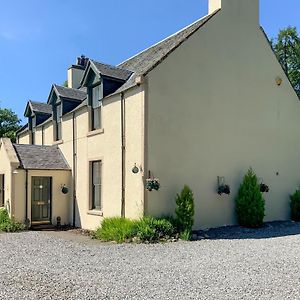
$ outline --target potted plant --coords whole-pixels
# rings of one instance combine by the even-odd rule
[[[157,190],[155,191],[159,190],[160,186],[160,184],[159,179],[155,178],[149,178],[147,179],[146,180],[146,188],[148,191]]]

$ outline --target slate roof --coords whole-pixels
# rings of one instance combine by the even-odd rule
[[[21,167],[25,169],[50,170],[70,170],[70,167],[66,161],[60,149],[56,146],[27,145],[19,144],[13,144],[14,148],[20,162]]]
[[[32,111],[35,112],[43,113],[45,114],[52,115],[52,106],[46,103],[37,102],[35,101],[29,100],[29,104]]]
[[[64,98],[73,99],[75,100],[82,101],[87,98],[87,94],[86,89],[77,89],[69,88],[61,86],[55,84],[53,85],[58,94],[58,96],[60,96]]]
[[[99,74],[110,77],[120,79],[125,81],[130,77],[133,72],[122,68],[110,65],[101,63],[93,60],[90,60],[98,70]]]
[[[146,75],[167,57],[171,53],[185,41],[208,21],[221,10],[219,9],[213,13],[202,18],[185,28],[171,36],[160,42],[118,65],[119,68],[130,70],[134,72],[134,73],[127,82],[118,89],[115,93],[121,92],[131,87],[136,85],[135,81],[137,77],[142,75]]]
[[[26,130],[28,130],[28,123],[27,123],[24,125],[18,130],[15,132],[18,134]]]

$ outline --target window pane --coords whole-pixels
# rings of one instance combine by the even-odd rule
[[[98,85],[93,88],[92,89],[92,107],[95,108],[99,107],[100,106],[101,94],[101,85]]]
[[[95,209],[100,210],[101,208],[101,161],[95,161],[93,162],[92,163],[92,209]]]
[[[60,122],[56,124],[56,140],[61,140],[62,136],[61,129],[61,122]]]
[[[56,118],[57,122],[60,122],[62,114],[61,105],[62,104],[58,104],[56,107]]]
[[[101,106],[97,108],[92,108],[92,128],[93,130],[101,128]]]

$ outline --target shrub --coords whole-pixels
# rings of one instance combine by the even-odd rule
[[[137,221],[133,221],[125,218],[116,217],[112,218],[108,218],[104,219],[101,226],[94,233],[93,237],[105,241],[115,241],[119,243],[125,242],[128,240],[132,241],[134,238],[138,241],[145,242],[157,242],[168,239],[173,236],[174,228],[171,222],[167,220],[163,219],[157,219],[150,217],[144,217]]]
[[[294,221],[300,221],[300,189],[297,189],[294,194],[290,196],[290,198],[291,218]]]
[[[94,237],[97,239],[100,239],[104,241],[116,241],[117,243],[121,243],[126,241],[128,239],[132,238],[136,233],[136,222],[125,218],[118,217],[114,217],[112,218],[105,218],[102,223],[100,227],[96,230]]]
[[[143,242],[157,242],[161,240],[162,239],[168,239],[172,236],[174,232],[174,228],[171,222],[165,219],[156,219],[152,217],[145,217],[136,222],[137,236],[138,239]]]
[[[0,212],[0,231],[9,232],[14,232],[21,231],[25,229],[25,225],[21,223],[17,222],[10,218],[8,213],[6,209],[1,209]]]
[[[244,177],[242,184],[240,186],[237,198],[236,199],[236,211],[238,223],[242,226],[247,227],[253,228],[261,226],[263,223],[265,207],[265,202],[260,191],[260,186],[257,180],[257,177],[251,168],[250,168]]]
[[[186,239],[184,240],[189,240],[191,235],[192,229],[192,227],[194,223],[194,199],[192,191],[186,184],[180,194],[177,194],[176,201],[177,206],[176,209],[176,219],[179,232],[182,238]]]
[[[4,223],[8,221],[9,221],[10,218],[9,217],[8,211],[5,209],[0,209],[0,224]]]

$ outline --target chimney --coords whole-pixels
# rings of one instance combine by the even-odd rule
[[[248,25],[254,25],[259,26],[259,0],[208,0],[208,4],[209,14],[210,14],[217,10],[221,8],[222,14],[226,15],[229,20],[233,23],[237,23],[241,26]]]
[[[71,65],[71,66],[68,70],[68,87],[71,88],[77,89],[80,87],[80,83],[87,64],[89,59],[83,55],[81,55],[81,56],[77,58],[77,62],[76,65]]]
[[[209,14],[213,13],[215,10],[216,12],[216,10],[221,8],[222,0],[208,0],[208,4]]]

